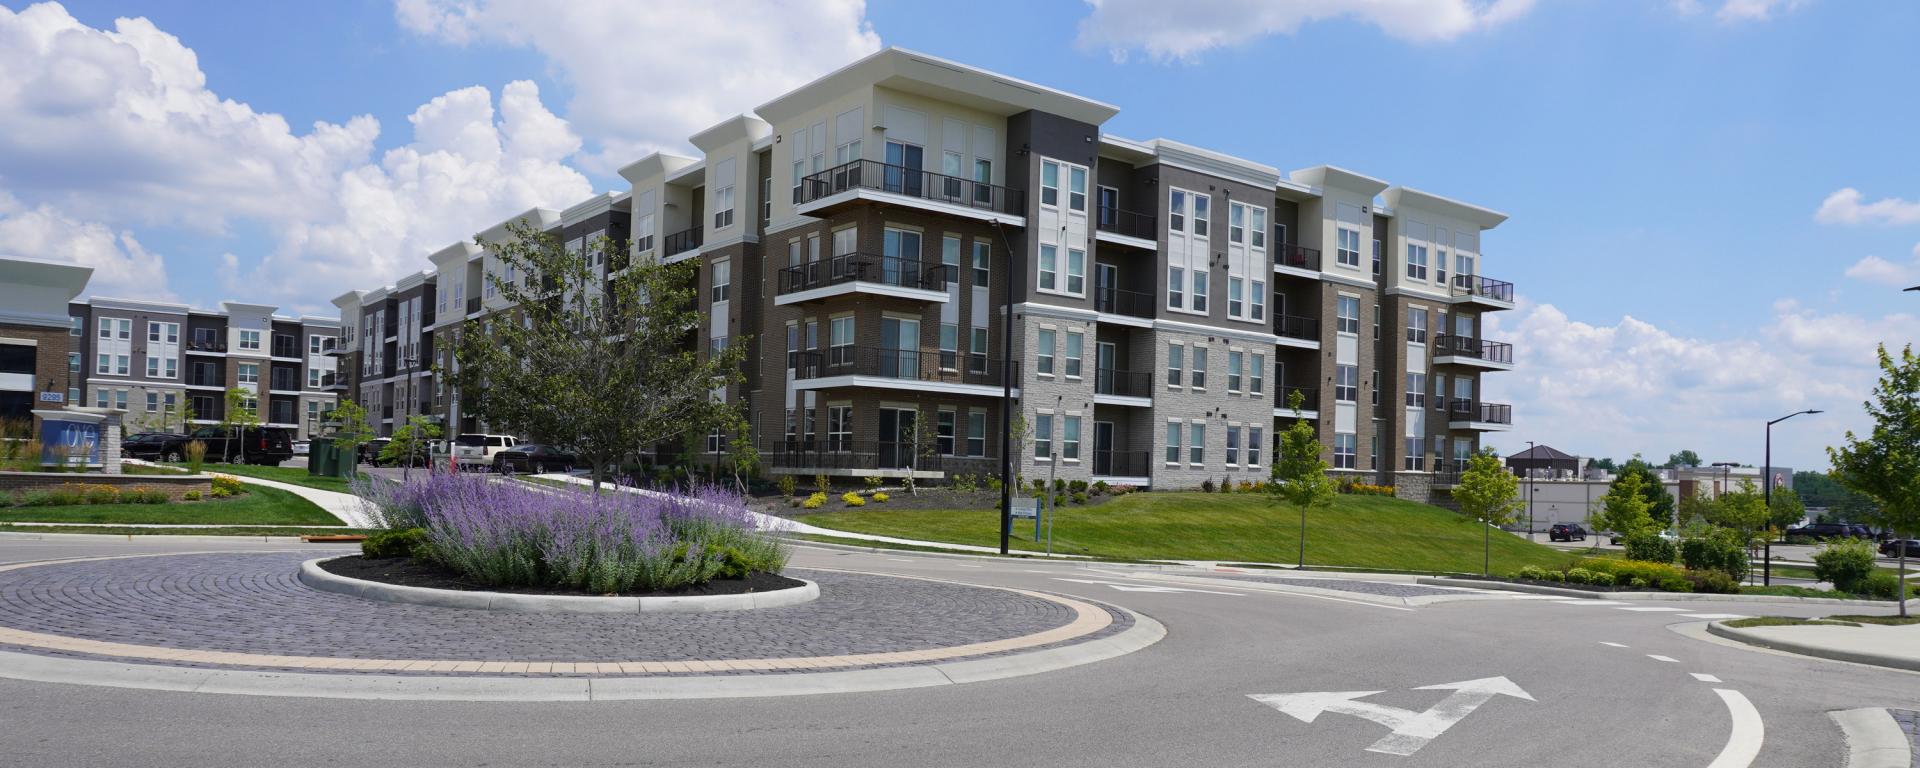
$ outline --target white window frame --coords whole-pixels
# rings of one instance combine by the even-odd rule
[[[1345,294],[1341,294],[1336,296],[1336,329],[1338,333],[1353,335],[1357,336],[1358,331],[1359,297]]]
[[[1342,225],[1337,228],[1337,239],[1336,262],[1340,265],[1355,268],[1359,268],[1359,246],[1362,234],[1358,228]]]
[[[1065,332],[1063,352],[1064,365],[1062,371],[1065,378],[1078,380],[1081,376],[1085,334],[1079,330],[1070,329]]]
[[[1036,330],[1035,359],[1035,375],[1040,376],[1052,377],[1055,372],[1054,362],[1057,330],[1051,328],[1041,328]]]

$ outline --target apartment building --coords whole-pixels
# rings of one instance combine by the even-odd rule
[[[23,259],[0,259],[0,422],[17,423],[34,419],[33,410],[63,409],[68,403],[81,404],[68,396],[71,391],[70,340],[66,304],[80,293],[90,278],[93,268]]]
[[[195,308],[184,304],[96,296],[68,303],[68,382],[65,399],[73,403],[125,410],[127,430],[186,431],[195,426],[217,424],[226,417],[226,391],[237,388],[247,393],[245,403],[262,424],[292,429],[301,440],[319,433],[323,413],[331,411],[336,398],[329,390],[335,372],[332,351],[340,335],[339,321],[321,317],[279,315],[275,306],[228,301],[215,310]]]
[[[576,247],[603,236],[624,243],[628,259],[699,260],[700,302],[709,319],[688,342],[702,349],[748,344],[746,381],[723,394],[747,404],[754,440],[770,473],[937,478],[998,472],[1002,434],[1018,432],[1017,472],[1168,488],[1266,478],[1278,433],[1301,418],[1313,423],[1335,470],[1425,500],[1444,493],[1485,432],[1509,428],[1511,408],[1482,400],[1482,375],[1512,368],[1512,347],[1482,336],[1483,313],[1513,308],[1513,285],[1486,277],[1481,238],[1506,218],[1500,212],[1327,165],[1289,171],[1165,139],[1134,141],[1102,132],[1116,106],[910,51],[888,48],[690,137],[699,157],[656,152],[619,170],[631,188],[560,210],[532,209],[432,255],[433,269],[384,288],[336,298],[347,327],[340,391],[374,404],[384,427],[390,403],[474,429],[452,394],[404,360],[434,356],[431,340],[507,307],[489,293],[489,274],[512,279],[485,248],[520,221]]]

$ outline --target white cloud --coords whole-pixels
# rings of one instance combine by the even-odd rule
[[[1844,273],[1847,277],[1874,283],[1903,287],[1908,287],[1920,282],[1920,244],[1916,244],[1913,259],[1905,264],[1895,263],[1874,255],[1864,257],[1848,268]]]
[[[1727,0],[1715,14],[1716,19],[1724,23],[1771,20],[1776,12],[1791,12],[1807,4],[1807,0]]]
[[[546,110],[534,83],[511,82],[500,92],[497,115],[492,92],[477,86],[450,92],[415,110],[412,142],[373,158],[380,123],[368,115],[336,123],[319,122],[297,135],[280,115],[261,112],[208,91],[194,52],[144,19],[117,19],[111,31],[92,29],[49,2],[16,13],[0,7],[0,185],[81,220],[116,226],[156,222],[222,232],[235,220],[259,223],[275,243],[268,255],[224,254],[222,284],[244,287],[250,299],[289,302],[291,309],[325,311],[328,299],[349,287],[364,287],[425,267],[423,255],[530,206],[567,206],[592,194],[586,178],[565,163],[581,145],[568,123]],[[143,253],[123,231],[117,234],[128,254]]]
[[[638,3],[590,0],[557,4],[534,4],[488,0],[396,0],[396,16],[403,27],[452,44],[496,43],[537,49],[576,94],[566,108],[567,120],[595,141],[596,151],[586,163],[596,170],[609,171],[655,150],[684,147],[690,135],[878,49],[881,42],[865,18],[864,0],[814,0],[810,2],[673,0]]]
[[[1920,202],[1910,201],[1898,198],[1886,198],[1862,205],[1863,195],[1858,190],[1850,187],[1837,190],[1825,198],[1815,214],[1816,221],[1827,224],[1850,225],[1878,224],[1889,225],[1907,225],[1920,223]]]
[[[1515,430],[1509,435],[1490,435],[1487,441],[1508,450],[1515,441],[1533,439],[1572,453],[1621,459],[1637,451],[1656,458],[1689,447],[1711,460],[1760,461],[1760,426],[1769,419],[1797,409],[1818,408],[1828,412],[1818,420],[1796,425],[1790,437],[1776,436],[1775,461],[1809,467],[1825,466],[1823,447],[1835,443],[1844,430],[1863,428],[1860,407],[1876,377],[1873,349],[1880,342],[1895,348],[1920,338],[1920,319],[1906,313],[1875,317],[1817,312],[1787,300],[1775,304],[1773,321],[1744,338],[1710,339],[1681,336],[1627,315],[1611,326],[1576,321],[1554,306],[1523,302],[1517,311],[1489,318],[1487,338],[1515,343],[1516,371],[1486,377],[1489,401],[1514,403]]]
[[[1276,34],[1293,34],[1305,23],[1347,18],[1376,26],[1391,37],[1412,42],[1447,42],[1474,31],[1498,26],[1530,12],[1535,0],[1189,0],[1172,4],[1153,0],[1087,0],[1093,11],[1080,22],[1077,43],[1083,47],[1108,50],[1116,60],[1124,60],[1131,51],[1139,49],[1155,61],[1190,60],[1211,49],[1241,45]]]
[[[112,229],[100,223],[77,221],[46,205],[20,210],[0,193],[0,255],[70,263],[93,268],[88,294],[169,300],[176,296],[169,288],[163,257],[145,249],[130,232]]]

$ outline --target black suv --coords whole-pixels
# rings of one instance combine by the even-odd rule
[[[191,435],[180,441],[179,455],[184,455],[184,444],[190,440],[201,441],[206,447],[206,458],[211,461],[276,466],[293,456],[291,432],[285,428],[273,427],[250,427],[242,429],[223,428],[218,426],[207,426],[195,430]]]
[[[1788,537],[1800,537],[1821,540],[1836,538],[1871,538],[1870,534],[1863,535],[1864,527],[1840,523],[1812,523],[1805,526],[1790,528],[1786,530],[1784,535]]]
[[[1566,523],[1559,523],[1551,526],[1549,530],[1549,541],[1585,541],[1588,533],[1580,524]]]

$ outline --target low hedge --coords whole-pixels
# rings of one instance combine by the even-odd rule
[[[1568,569],[1551,569],[1528,565],[1511,575],[1518,580],[1585,585],[1616,589],[1733,594],[1739,591],[1738,583],[1726,574],[1717,570],[1694,571],[1659,563],[1601,558],[1584,558]]]

